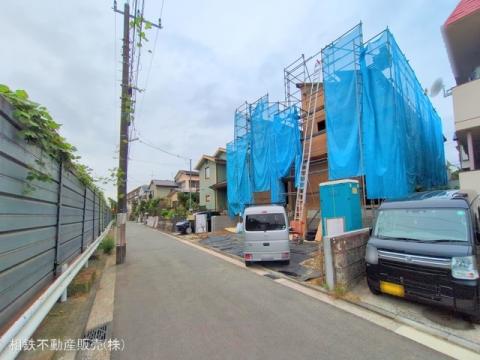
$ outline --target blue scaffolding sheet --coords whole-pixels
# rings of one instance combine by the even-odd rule
[[[301,147],[298,109],[294,106],[279,110],[279,103],[269,103],[267,95],[253,104],[250,104],[244,112],[237,111],[235,115],[236,130],[237,135],[233,142],[227,144],[227,178],[228,212],[232,216],[242,213],[246,204],[253,204],[253,192],[260,192],[269,191],[271,195],[271,201],[275,203],[285,202],[285,189],[282,178],[288,175],[293,164],[295,168],[295,175],[300,171],[301,159]],[[237,126],[240,122],[243,126]],[[296,175],[296,181],[300,178]]]
[[[328,142],[329,178],[333,180],[352,176],[365,175],[368,198],[397,198],[402,197],[418,189],[428,189],[445,185],[447,181],[441,120],[429,100],[405,57],[388,29],[384,31],[366,43],[362,43],[362,30],[360,24],[328,46],[322,51]]]

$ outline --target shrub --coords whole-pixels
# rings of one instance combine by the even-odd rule
[[[115,246],[115,242],[112,236],[106,236],[99,246],[102,251],[106,254],[111,254]]]

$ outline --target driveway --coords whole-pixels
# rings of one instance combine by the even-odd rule
[[[443,355],[367,321],[279,284],[267,277],[260,276],[246,269],[236,266],[139,224],[129,223],[127,228],[128,250],[126,263],[118,267],[117,272],[113,332],[113,336],[125,341],[125,351],[112,353],[112,359],[262,359],[444,359]]]

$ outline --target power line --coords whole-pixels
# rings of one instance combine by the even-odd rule
[[[147,142],[146,142],[140,138],[139,141],[141,143],[152,148],[169,155],[175,157],[185,160],[190,160],[190,158],[177,154],[173,153],[161,148]]]
[[[159,31],[162,28],[157,28],[155,34],[154,44],[149,63],[144,83],[143,90],[141,94],[141,96],[139,106],[139,112],[138,117],[143,114],[143,109],[144,109],[143,105],[146,94],[145,95],[146,90],[148,87],[149,81],[156,49]],[[161,24],[162,19],[165,0],[162,0],[162,4],[161,6],[159,19]]]

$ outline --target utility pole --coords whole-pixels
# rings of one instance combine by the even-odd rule
[[[129,71],[130,67],[130,53],[130,18],[136,20],[139,16],[142,22],[145,21],[140,13],[130,15],[130,8],[128,2],[125,2],[123,12],[117,8],[117,0],[114,1],[113,11],[123,15],[123,40],[122,63],[121,106],[120,131],[119,158],[119,162],[117,178],[117,234],[116,257],[116,263],[120,264],[124,263],[126,255],[126,232],[127,210],[127,183],[128,161],[128,152],[129,142],[128,133],[132,108],[132,92],[134,89],[130,81],[130,75]],[[160,18],[158,24],[147,22],[152,26],[162,29]]]
[[[192,204],[192,190],[191,186],[192,186],[191,182],[192,174],[192,159],[189,159],[189,210],[191,213],[193,209]]]
[[[117,197],[118,201],[117,220],[117,234],[116,257],[116,263],[120,264],[124,263],[126,255],[126,231],[127,209],[126,195],[127,185],[128,157],[128,131],[130,119],[131,97],[131,89],[129,76],[130,58],[130,25],[129,21],[130,15],[129,2],[125,2],[123,12],[124,18],[122,64],[122,78],[120,132],[119,157],[119,162],[117,180]],[[116,1],[115,3],[115,12],[116,11]]]

